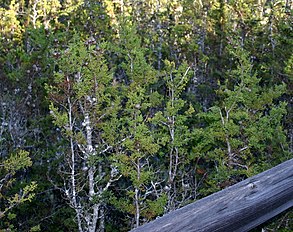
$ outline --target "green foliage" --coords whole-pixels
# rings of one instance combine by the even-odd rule
[[[206,134],[196,128],[198,143],[194,148],[194,152],[207,161],[214,160],[216,169],[213,176],[214,180],[209,183],[221,187],[225,181],[230,185],[244,178],[255,174],[260,171],[258,167],[263,162],[272,164],[280,161],[275,155],[280,152],[286,152],[287,148],[286,136],[282,127],[281,121],[286,113],[286,103],[282,102],[277,105],[275,103],[278,98],[285,92],[286,85],[276,85],[272,87],[265,86],[261,86],[261,80],[253,70],[249,60],[249,54],[241,48],[229,48],[231,51],[231,57],[236,59],[237,64],[236,68],[228,72],[226,82],[218,89],[218,95],[221,101],[218,105],[211,108],[208,112],[199,114],[204,120],[206,125]]]
[[[193,197],[194,197],[189,191],[181,192],[179,189],[184,181],[186,185],[192,186],[189,182],[191,179],[191,175],[189,167],[190,161],[188,157],[189,153],[188,148],[192,138],[191,127],[188,126],[188,121],[192,118],[195,111],[192,105],[187,102],[183,97],[184,92],[190,80],[190,68],[185,62],[176,69],[175,64],[176,63],[165,60],[164,77],[164,83],[167,89],[161,95],[163,110],[159,110],[150,121],[159,128],[156,132],[157,143],[161,145],[161,153],[164,154],[160,159],[165,166],[161,172],[162,177],[167,176],[163,180],[165,186],[170,189],[167,195],[167,206],[165,211],[174,210],[178,205],[183,204]],[[179,195],[184,196],[181,203]],[[175,204],[175,198],[177,202]]]
[[[189,0],[139,1],[128,0],[120,1],[68,0],[64,1],[6,0],[0,3],[0,142],[1,148],[0,175],[1,228],[30,231],[77,231],[79,225],[73,222],[77,217],[78,207],[72,198],[72,189],[76,189],[76,202],[80,203],[87,215],[81,224],[87,225],[86,219],[94,215],[94,207],[99,204],[99,231],[127,231],[131,228],[258,173],[292,157],[292,21],[290,1],[193,1]],[[274,229],[279,227],[274,223],[265,227]],[[89,186],[91,175],[94,188]]]
[[[159,148],[159,145],[155,143],[154,137],[147,122],[150,103],[149,94],[151,90],[151,86],[156,79],[156,72],[146,61],[144,57],[144,49],[141,48],[141,42],[133,26],[126,24],[122,26],[123,32],[120,36],[120,43],[123,44],[123,49],[118,50],[125,61],[121,65],[125,72],[130,85],[126,87],[125,95],[123,96],[126,100],[125,107],[121,113],[120,120],[120,124],[122,127],[120,131],[120,135],[124,140],[118,154],[114,157],[117,161],[117,166],[123,175],[129,178],[131,184],[126,192],[126,199],[123,204],[118,203],[121,201],[115,201],[116,206],[121,210],[133,214],[136,218],[136,224],[138,225],[141,213],[139,208],[150,208],[142,195],[147,194],[147,189],[154,173],[148,163],[152,156],[155,155]]]
[[[30,167],[32,164],[32,162],[29,156],[28,157],[29,153],[27,152],[22,150],[18,152],[11,155],[8,159],[4,161],[3,165],[6,172],[9,172],[14,174],[17,171],[24,168]]]
[[[144,210],[142,211],[142,215],[146,218],[150,220],[159,215],[163,215],[165,206],[167,203],[168,199],[166,194],[163,194],[155,200],[147,200],[147,203],[148,207]]]
[[[1,203],[0,212],[0,218],[3,223],[0,223],[0,227],[6,226],[13,226],[9,222],[16,218],[18,216],[10,211],[14,208],[18,206],[18,205],[22,204],[27,201],[30,202],[34,197],[37,186],[36,182],[32,182],[26,185],[22,188],[18,189],[18,193],[13,193],[13,188],[16,183],[16,178],[15,178],[17,171],[30,167],[32,163],[28,152],[22,150],[10,155],[10,157],[4,160],[1,160],[0,167],[0,178],[1,182],[0,189],[0,199]],[[6,222],[5,217],[8,217]]]

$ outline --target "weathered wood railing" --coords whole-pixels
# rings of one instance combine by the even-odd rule
[[[273,168],[245,180],[223,190],[197,201],[182,208],[169,213],[153,221],[135,229],[131,232],[187,232],[193,231],[198,232],[243,232],[248,231],[293,206],[293,158]]]

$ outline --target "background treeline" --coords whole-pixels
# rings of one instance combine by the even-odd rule
[[[146,0],[142,1],[134,0],[1,0],[0,8],[0,231],[127,231],[164,214],[256,174],[292,157],[293,124],[292,119],[292,2],[288,0]],[[288,211],[278,219],[260,227],[270,231],[289,231],[292,226],[292,211]]]

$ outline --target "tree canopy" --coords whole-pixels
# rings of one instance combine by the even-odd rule
[[[292,157],[293,142],[292,113],[292,2],[287,0],[245,0],[235,1],[213,0],[146,0],[142,1],[132,0],[113,1],[109,0],[50,0],[1,0],[0,5],[0,206],[0,230],[29,231],[128,231],[172,211],[270,168]],[[285,231],[292,230],[291,211],[261,227],[273,230],[280,227]]]

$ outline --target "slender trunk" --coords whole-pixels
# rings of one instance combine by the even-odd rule
[[[138,227],[139,226],[140,214],[140,201],[139,197],[140,199],[139,188],[137,187],[135,187],[135,227]],[[137,163],[137,178],[139,183],[141,173],[139,172],[141,172],[140,167],[140,161],[138,158]]]
[[[89,229],[88,227],[89,232],[96,232],[98,217],[99,219],[99,212],[100,204],[94,204],[92,207],[93,211],[92,212],[88,212],[88,219]]]
[[[81,218],[81,214],[79,206],[77,202],[76,182],[75,175],[76,175],[75,170],[75,158],[74,143],[72,137],[70,139],[70,143],[71,161],[71,165],[70,163],[71,171],[71,184],[72,190],[71,195],[72,193],[71,199],[73,206],[76,212],[76,214],[78,226],[79,231],[82,232]],[[73,129],[73,125],[72,110],[72,105],[70,97],[67,98],[68,108],[69,106],[68,111],[69,127],[69,129],[72,133]],[[67,77],[67,83],[69,83],[69,79]],[[68,91],[70,91],[70,86],[68,86]]]
[[[174,172],[174,165],[173,167],[174,161],[173,163],[174,155],[173,156],[174,149],[175,131],[175,117],[174,115],[168,118],[169,124],[169,132],[171,139],[171,147],[169,155],[169,180],[170,184],[172,184],[174,180],[175,173]],[[174,88],[173,86],[170,90],[170,97],[172,109],[174,106],[175,97],[174,94]],[[171,84],[173,81],[172,74],[170,74],[170,78]]]
[[[227,147],[228,161],[228,165],[231,165],[229,164],[233,161],[232,158],[233,160],[233,155],[231,146],[230,142],[229,135],[226,131],[226,124],[228,123],[229,117],[229,113],[232,108],[229,110],[226,109],[226,120],[223,116],[221,109],[219,109],[222,124],[225,135],[225,139]]]
[[[226,39],[225,26],[226,15],[225,14],[226,0],[220,0],[220,17],[219,21],[220,20],[219,24],[220,28],[219,27],[220,31],[220,39],[219,54],[220,58],[222,56],[224,47],[224,40]]]
[[[139,189],[137,188],[135,188],[135,211],[136,209],[135,218],[135,226],[136,228],[139,227],[140,213],[139,198]]]
[[[169,186],[168,187],[170,188],[168,192],[168,205],[166,210],[167,212],[171,211],[174,207],[174,198],[176,198],[176,184],[174,183],[175,177],[176,179],[178,165],[179,161],[179,156],[178,147],[175,146],[175,124],[176,118],[173,114],[173,116],[168,117],[168,126],[170,138],[170,143],[169,160],[168,181]],[[175,100],[175,96],[174,87],[172,87],[169,91],[169,95],[171,103],[171,106],[174,107]],[[171,76],[170,74],[170,78],[171,84],[173,81],[172,74]]]
[[[87,148],[86,149],[86,160],[87,160],[92,156],[94,155],[94,150],[92,144],[92,130],[91,125],[90,118],[88,113],[85,113],[85,117],[86,133]],[[92,199],[95,194],[94,185],[94,168],[90,163],[90,166],[88,170],[89,190],[89,195],[91,201]]]
[[[93,148],[92,141],[92,133],[91,122],[90,118],[89,113],[85,112],[85,116],[86,134],[87,147],[86,152],[86,159],[90,158],[92,156],[96,155],[95,149]],[[97,227],[99,216],[99,214],[100,204],[95,203],[92,207],[92,212],[88,212],[89,215],[87,215],[88,217],[89,231],[91,232],[95,232]],[[89,198],[90,204],[92,200],[93,202],[95,195],[96,197],[95,184],[95,168],[91,163],[90,166],[88,170],[88,178],[89,184],[88,182],[89,192]]]
[[[104,205],[101,205],[100,208],[100,214],[99,212],[100,216],[100,221],[99,228],[99,232],[104,232],[105,230],[105,212]]]
[[[172,175],[173,171],[172,173],[173,165],[173,149],[172,147],[169,153],[169,169],[168,173],[169,171],[169,176],[168,181],[171,185],[173,181],[173,173]]]
[[[200,37],[200,48],[202,53],[206,52],[205,51],[205,41],[206,35],[207,15],[207,10],[204,10],[203,15],[204,13],[203,18],[203,24],[201,28]]]
[[[37,8],[36,10],[37,6],[37,5],[39,1],[38,1],[34,2],[32,9],[33,13],[33,14],[29,16],[32,18],[32,23],[35,30],[36,28],[36,22],[38,17]]]
[[[157,26],[158,30],[159,42],[157,51],[158,55],[157,54],[158,58],[158,70],[161,70],[161,66],[162,54],[162,47],[163,39],[161,26],[161,22],[159,22]]]
[[[229,162],[232,161],[233,157],[233,155],[230,143],[229,137],[226,133],[226,141],[228,154]]]
[[[71,176],[72,194],[72,200],[74,208],[75,208],[77,220],[79,231],[82,232],[81,219],[81,215],[79,207],[77,203],[76,183],[75,176],[75,157],[73,145],[73,141],[74,140],[70,139],[71,153]]]
[[[95,194],[94,187],[94,168],[92,167],[90,167],[88,171],[89,188],[89,193],[90,201],[92,200]]]
[[[289,152],[292,153],[293,151],[293,129],[289,129],[288,132],[288,136],[290,141],[289,144]]]
[[[124,0],[120,0],[120,9],[122,16],[124,13]]]

